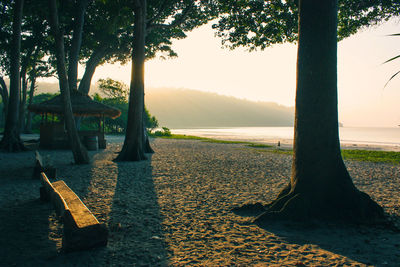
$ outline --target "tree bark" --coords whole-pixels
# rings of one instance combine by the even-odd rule
[[[144,74],[145,52],[146,22],[146,14],[147,4],[146,0],[134,0],[134,11],[135,15],[134,22],[134,34],[132,56],[132,66],[129,101],[128,116],[127,128],[123,147],[116,159],[118,161],[138,161],[147,159],[145,155],[145,149],[143,125],[144,97]]]
[[[4,124],[7,117],[8,106],[9,100],[9,96],[7,86],[3,78],[3,77],[0,76],[0,94],[2,98],[3,104],[3,112],[2,116],[4,117],[0,118],[5,121],[3,122]],[[1,123],[0,125],[2,125]]]
[[[28,104],[31,105],[33,102],[34,93],[36,84],[36,77],[35,64],[31,73],[30,80],[31,81],[30,86],[29,96],[29,100]],[[25,128],[25,133],[32,133],[32,112],[28,111],[27,116],[27,118]]]
[[[300,0],[299,9],[299,34],[297,72],[296,107],[295,120],[294,151],[291,181],[287,187],[280,193],[275,201],[271,203],[267,211],[256,219],[255,223],[263,223],[273,218],[296,220],[303,220],[316,219],[362,223],[380,221],[383,217],[383,209],[366,194],[358,190],[354,185],[341,157],[338,128],[337,91],[337,0]]]
[[[76,14],[74,18],[74,25],[71,47],[69,52],[68,71],[68,80],[70,92],[71,91],[77,90],[78,64],[79,58],[79,53],[81,46],[82,40],[82,36],[85,12],[89,1],[87,0],[81,0],[77,2]]]
[[[83,76],[79,84],[79,86],[78,91],[79,91],[87,95],[89,94],[90,89],[91,81],[96,69],[100,62],[106,54],[107,48],[106,46],[103,46],[96,50],[95,50],[91,56],[86,63],[85,71]]]
[[[56,4],[56,0],[49,0],[50,20],[50,26],[52,30],[55,41],[55,50],[57,69],[59,79],[59,83],[63,105],[64,122],[66,126],[69,140],[73,154],[74,158],[76,164],[85,164],[89,163],[89,159],[87,151],[85,147],[81,144],[75,124],[72,109],[71,102],[69,85],[66,72],[65,63],[64,42],[63,37],[60,32],[58,22],[58,13]]]
[[[21,31],[23,7],[23,0],[16,0],[14,5],[13,16],[13,32],[10,59],[10,91],[7,115],[3,138],[0,143],[0,148],[9,152],[14,152],[26,150],[20,137],[18,119],[20,90],[21,92],[20,83],[20,74],[19,70],[20,64]]]
[[[32,47],[27,53],[27,54],[22,63],[20,75],[21,83],[22,87],[21,94],[21,98],[19,110],[19,122],[20,132],[24,132],[25,120],[25,109],[27,97],[27,80],[26,76],[28,67],[30,63],[30,59],[32,55]]]

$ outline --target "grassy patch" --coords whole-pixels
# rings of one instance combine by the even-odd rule
[[[184,135],[176,134],[172,134],[169,136],[153,136],[153,137],[169,139],[179,139],[196,140],[206,140],[209,138],[197,137],[199,136]]]
[[[257,148],[271,148],[274,146],[265,144],[253,143],[251,143],[247,145],[248,147]]]
[[[229,144],[246,144],[248,145],[253,143],[241,141],[233,141],[223,140],[213,139],[209,138],[209,139],[203,141],[205,142],[212,143]]]
[[[289,149],[257,149],[253,151],[262,152],[271,153],[280,154],[291,155],[293,154],[293,150]]]
[[[157,136],[155,137],[170,139],[178,139],[195,140],[199,140],[205,142],[211,143],[230,144],[245,144],[249,146],[256,147],[271,147],[266,145],[249,142],[241,141],[236,141],[222,140],[203,137],[202,137],[187,135],[173,134],[169,136]]]
[[[399,164],[400,162],[400,152],[384,151],[361,150],[360,150],[342,150],[342,155],[344,159],[349,160],[365,161],[370,162],[377,162],[392,163]]]
[[[400,164],[400,152],[384,151],[362,150],[342,150],[342,155],[345,160],[351,160],[369,162],[378,162],[387,163]],[[290,155],[293,154],[293,150],[273,149],[268,150],[256,150],[260,152],[265,152]]]
[[[383,151],[363,150],[342,150],[342,155],[344,159],[348,160],[352,160],[370,162],[380,162],[387,163],[400,164],[400,152]],[[279,149],[270,149],[274,147],[274,146],[263,144],[241,141],[231,141],[208,138],[188,135],[183,135],[173,134],[170,136],[159,136],[159,138],[176,139],[198,140],[204,142],[226,144],[243,144],[247,146],[255,149],[254,151],[289,155],[293,154],[293,150]],[[258,148],[270,148],[268,149],[256,149]]]

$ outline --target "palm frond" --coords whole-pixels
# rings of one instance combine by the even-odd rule
[[[400,55],[398,55],[394,57],[390,59],[389,59],[386,61],[381,64],[385,64],[398,58],[400,58]]]
[[[390,81],[396,76],[400,73],[400,71],[397,72],[393,75],[392,75],[388,81],[386,83],[384,87],[385,88]]]

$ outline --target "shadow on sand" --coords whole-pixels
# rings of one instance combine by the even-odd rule
[[[61,237],[61,229],[54,229],[50,233],[49,229],[52,224],[51,220],[55,218],[54,212],[51,206],[36,199],[19,202],[12,206],[0,208],[0,231],[1,235],[0,242],[0,251],[1,265],[6,266],[38,266],[42,265],[49,259],[57,256],[58,253],[56,243],[54,239]]]
[[[166,247],[162,225],[163,218],[160,213],[160,208],[158,202],[158,198],[154,186],[151,162],[151,155],[149,155],[149,160],[138,162],[117,162],[118,168],[118,177],[110,215],[109,223],[110,235],[108,248],[109,250],[109,256],[107,260],[107,264],[124,263],[131,263],[137,266],[163,266],[167,265],[167,258]]]
[[[278,236],[283,240],[291,244],[295,244],[311,248],[316,246],[322,249],[348,258],[352,260],[366,265],[385,266],[396,266],[400,259],[400,231],[390,226],[373,226],[351,225],[336,223],[313,222],[300,224],[291,222],[272,221],[258,226],[263,229]],[[260,203],[254,205],[249,205],[231,210],[237,215],[247,217],[255,217],[261,214],[264,210]],[[398,222],[400,218],[390,218]],[[376,251],[379,251],[379,255],[377,255]]]
[[[65,181],[83,201],[100,221],[108,225],[109,231],[108,246],[80,252],[64,253],[60,249],[63,225],[57,218],[53,208],[50,203],[44,203],[39,200],[39,190],[40,182],[31,178],[34,160],[32,153],[26,156],[29,160],[24,159],[25,164],[16,164],[9,167],[8,178],[0,179],[0,183],[6,185],[5,190],[13,191],[14,195],[0,206],[0,265],[11,266],[161,266],[167,265],[167,256],[161,217],[157,195],[154,188],[151,159],[140,162],[111,162],[116,154],[111,150],[93,152],[93,162],[88,165],[71,165],[72,156],[70,151],[42,151],[45,156],[53,157],[53,162],[59,173],[57,180],[61,179]],[[19,176],[20,171],[23,167],[24,177]],[[21,160],[20,155],[15,155],[16,160]]]

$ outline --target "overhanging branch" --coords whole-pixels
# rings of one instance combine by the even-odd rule
[[[170,24],[165,24],[159,23],[151,24],[147,26],[148,31],[150,31],[154,29],[161,28],[168,29],[176,27],[180,25],[185,22],[186,19],[190,13],[194,5],[194,4],[192,1],[182,12],[179,17],[174,19]]]

